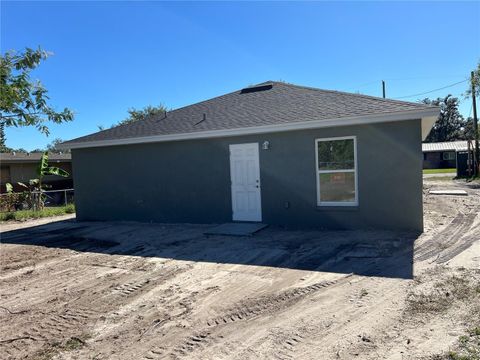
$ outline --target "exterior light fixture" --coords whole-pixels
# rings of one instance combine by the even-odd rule
[[[267,150],[270,149],[270,142],[268,141],[264,141],[262,144],[262,148],[263,150]]]

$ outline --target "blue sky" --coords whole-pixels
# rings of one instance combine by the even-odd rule
[[[259,3],[211,2],[207,3],[169,2],[1,2],[1,51],[40,46],[55,53],[33,73],[34,77],[40,79],[49,90],[52,105],[58,108],[69,107],[76,112],[75,122],[52,126],[49,139],[32,128],[7,129],[7,146],[31,150],[45,145],[55,138],[69,139],[97,131],[97,125],[108,126],[126,117],[128,108],[162,103],[169,108],[176,108],[267,80],[280,80],[303,85],[381,96],[381,80],[386,79],[387,97],[396,98],[424,92],[464,80],[480,59],[480,2],[353,2],[263,2]],[[468,83],[463,83],[447,89],[420,96],[405,98],[412,101],[428,96],[461,95]],[[461,105],[461,112],[467,117],[471,110],[471,102],[464,100]]]

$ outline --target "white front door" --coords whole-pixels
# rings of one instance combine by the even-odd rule
[[[232,203],[233,221],[262,221],[261,208],[260,175],[259,158],[259,147],[258,143],[248,143],[246,144],[240,144],[230,145],[230,167],[231,183]]]

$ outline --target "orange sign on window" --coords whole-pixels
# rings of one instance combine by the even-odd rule
[[[330,181],[331,183],[340,184],[344,184],[345,182],[345,173],[335,173],[331,175]]]

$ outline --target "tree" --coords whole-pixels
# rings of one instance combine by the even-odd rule
[[[47,175],[54,175],[64,177],[68,177],[69,173],[62,169],[48,164],[48,152],[43,153],[41,158],[36,171],[37,175],[37,179],[30,179],[28,184],[23,183],[19,182],[18,184],[26,189],[28,195],[27,200],[31,209],[36,210],[40,210],[44,207],[44,203],[46,196],[44,190],[46,186],[43,182],[43,178]]]
[[[160,116],[164,117],[168,109],[160,103],[159,105],[155,106],[148,105],[142,109],[131,108],[127,110],[129,116],[123,120],[116,123],[110,126],[111,129],[117,126],[128,124],[142,120],[143,120],[151,116]],[[101,131],[105,130],[105,126],[101,125],[97,125],[98,130]]]
[[[34,126],[41,132],[48,136],[49,130],[45,122],[60,123],[73,120],[74,116],[73,112],[67,108],[60,112],[56,112],[46,101],[49,100],[48,91],[43,86],[39,80],[35,81],[31,80],[30,75],[31,71],[37,67],[41,61],[46,60],[50,54],[39,47],[36,51],[27,47],[23,52],[8,51],[0,57],[0,123],[8,127],[12,126],[17,127],[30,126]]]
[[[127,124],[135,122],[141,120],[143,120],[149,117],[159,115],[164,115],[167,110],[161,103],[157,106],[150,106],[152,105],[147,106],[142,109],[138,109],[132,108],[128,109],[129,116],[125,119],[119,122],[115,126]]]
[[[465,122],[463,133],[462,140],[471,140],[475,139],[475,135],[473,122],[473,118],[471,117],[470,117],[466,119]],[[479,135],[480,137],[480,128],[477,127],[477,132]]]
[[[59,138],[55,138],[57,139],[52,140],[52,142],[46,145],[46,151],[53,153],[68,152],[71,150],[67,150],[59,149],[58,146],[60,144],[64,141],[63,140]]]
[[[70,152],[70,150],[59,149],[58,146],[60,144],[64,141],[63,140],[59,138],[57,138],[53,140],[48,144],[47,144],[45,148],[36,148],[30,151],[30,153],[38,153],[40,152],[45,153],[43,152],[57,153]],[[13,149],[9,148],[8,147],[9,151],[21,152],[23,151],[18,151],[24,149]]]
[[[27,151],[27,150],[23,148],[19,148],[15,149],[9,148],[7,146],[7,150],[8,152],[23,153],[29,153],[29,151]]]
[[[427,98],[421,101],[425,104],[439,106],[440,108],[440,114],[432,129],[424,142],[441,142],[459,140],[464,137],[464,131],[466,124],[465,120],[458,110],[459,102],[458,98],[448,95],[444,98],[438,98],[435,100],[431,100]]]
[[[6,145],[6,139],[4,130],[5,126],[6,125],[2,122],[0,122],[0,152],[8,152],[9,150],[9,149]]]

